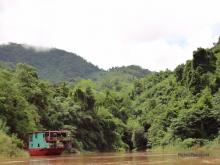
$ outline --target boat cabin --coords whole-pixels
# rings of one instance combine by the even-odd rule
[[[32,148],[51,148],[60,147],[64,147],[65,142],[71,141],[68,135],[68,131],[36,131],[38,132],[31,133],[29,136],[29,149]]]

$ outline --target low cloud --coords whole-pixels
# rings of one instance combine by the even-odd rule
[[[32,49],[37,52],[47,52],[51,50],[52,48],[40,46],[32,45],[22,44],[22,46],[26,49]]]
[[[188,0],[183,1],[169,0],[165,1],[161,0],[114,0],[110,1],[96,0],[91,1],[87,0],[74,1],[64,0],[15,0],[11,1],[5,0],[1,0],[0,5],[4,9],[0,14],[0,43],[10,42],[23,43],[30,45],[40,45],[40,47],[55,47],[76,53],[102,68],[107,69],[116,66],[128,65],[135,64],[153,70],[163,70],[167,68],[172,69],[177,65],[184,62],[192,57],[192,51],[199,47],[211,47],[212,43],[217,41],[218,35],[220,35],[218,28],[220,17],[218,10],[220,4],[218,0],[202,0],[204,1],[196,0],[192,1]],[[45,50],[41,48],[39,50]]]

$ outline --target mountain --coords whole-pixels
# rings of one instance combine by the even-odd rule
[[[128,65],[130,66],[114,67],[106,71],[98,72],[90,76],[89,78],[96,82],[97,88],[100,89],[100,90],[105,88],[117,91],[117,92],[121,92],[122,89],[126,91],[129,88],[131,88],[132,84],[138,79],[142,78],[152,73],[150,70],[141,68],[140,66],[134,65]],[[123,89],[122,87],[123,85]]]
[[[33,66],[38,69],[39,76],[43,79],[47,79],[54,82],[69,81],[73,82],[82,79],[87,79],[100,80],[107,77],[112,78],[113,77],[126,80],[133,78],[140,78],[151,72],[149,70],[141,68],[141,67],[133,65],[129,66],[117,67],[112,68],[107,71],[105,71],[90,63],[81,57],[73,53],[58,49],[54,48],[50,49],[41,49],[21,44],[11,43],[7,45],[0,45],[0,60],[8,65],[8,66],[13,67],[18,63],[25,63]]]
[[[145,76],[150,73],[151,73],[151,71],[147,69],[144,69],[139,66],[135,65],[128,65],[130,66],[115,67],[114,67],[110,69],[109,68],[109,72],[118,72],[126,74],[129,74],[135,77],[140,78],[141,78]]]
[[[39,50],[36,48],[25,45],[13,43],[6,45],[0,45],[0,61],[6,62],[10,65],[14,66],[18,63],[25,63],[36,67],[41,78],[50,80],[54,82],[67,81],[74,81],[78,79],[86,78],[90,75],[97,72],[102,71],[102,70],[90,63],[85,60],[81,57],[73,53],[58,49],[54,48],[50,49],[45,49]]]
[[[178,65],[173,71],[165,71],[148,73],[148,70],[143,71],[143,69],[137,66],[118,67],[105,71],[95,72],[89,76],[94,81],[88,80],[81,80],[72,85],[67,82],[54,85],[49,82],[45,82],[38,78],[36,71],[32,67],[22,64],[17,65],[15,70],[7,69],[0,65],[0,143],[4,150],[0,152],[0,156],[6,153],[13,156],[20,152],[16,148],[22,148],[22,144],[20,140],[24,140],[24,145],[28,133],[38,130],[59,130],[66,129],[70,131],[74,151],[113,151],[138,150],[143,151],[150,147],[159,151],[170,151],[196,149],[207,149],[210,151],[219,147],[220,131],[220,41],[214,47],[206,49],[200,48],[194,51],[192,59],[183,64]],[[9,137],[14,134],[18,136]]]

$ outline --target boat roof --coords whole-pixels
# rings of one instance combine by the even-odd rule
[[[70,131],[64,130],[47,130],[45,131],[35,131],[31,133],[28,134],[42,133],[67,133]]]

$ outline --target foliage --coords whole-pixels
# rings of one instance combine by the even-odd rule
[[[81,80],[76,83],[66,82],[62,82],[55,84],[40,79],[35,68],[25,64],[18,64],[14,69],[1,65],[0,70],[0,121],[0,144],[2,137],[10,145],[16,149],[22,146],[20,142],[16,141],[19,137],[26,144],[27,133],[37,130],[48,129],[68,129],[72,134],[72,143],[75,150],[104,151],[134,150],[144,150],[150,147],[162,147],[178,145],[184,148],[189,148],[194,146],[207,145],[208,142],[219,142],[220,118],[220,71],[220,45],[216,44],[212,49],[204,49],[200,48],[193,53],[193,59],[188,61],[184,64],[179,65],[174,71],[166,70],[149,74],[145,72],[140,68],[136,66],[113,68],[109,71],[94,75],[92,80]]]
[[[3,157],[3,158],[10,157],[23,156],[27,156],[27,154],[22,150],[23,144],[24,143],[20,140],[14,135],[11,136],[11,137],[6,134],[8,130],[8,129],[3,121],[0,120],[0,152],[0,158]]]

